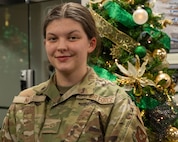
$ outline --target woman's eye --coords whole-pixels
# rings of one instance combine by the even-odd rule
[[[47,41],[54,41],[58,38],[53,37],[51,37],[47,39],[49,40]]]
[[[69,39],[70,41],[74,41],[78,39],[76,36],[70,36]]]

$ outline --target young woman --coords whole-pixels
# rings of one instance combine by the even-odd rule
[[[99,78],[91,67],[87,66],[87,59],[89,54],[95,50],[97,42],[97,33],[94,20],[87,8],[79,4],[70,2],[56,6],[48,13],[44,23],[44,42],[48,58],[50,62],[55,69],[54,73],[49,80],[38,85],[27,89],[23,91],[17,96],[14,99],[3,122],[0,141],[5,142],[84,142],[147,142],[148,140],[138,109],[128,96],[123,90],[123,89],[109,81]]]

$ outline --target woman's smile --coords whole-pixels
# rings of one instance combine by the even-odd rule
[[[68,55],[64,55],[62,56],[58,56],[56,57],[58,61],[63,62],[67,61],[72,57]]]

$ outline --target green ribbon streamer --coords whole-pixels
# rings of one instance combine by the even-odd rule
[[[141,97],[140,101],[137,101],[135,96],[133,92],[133,90],[128,92],[127,92],[130,96],[133,101],[135,102],[138,107],[145,110],[149,109],[153,109],[160,104],[159,103],[157,100],[150,97],[144,96]]]
[[[157,29],[153,28],[148,25],[149,26],[146,26],[142,29],[147,32],[148,32],[148,33],[152,38],[157,40],[159,42],[164,46],[163,48],[168,52],[169,52],[171,44],[170,46],[170,43],[171,39],[170,38],[167,34]]]
[[[117,77],[109,72],[105,69],[97,66],[92,66],[92,67],[99,77],[100,76],[102,78],[112,81],[116,81],[116,79]]]
[[[138,25],[134,22],[132,15],[125,10],[119,5],[115,2],[109,1],[107,2],[103,5],[106,10],[107,10],[110,17],[111,18],[115,19],[118,23],[119,22],[128,28],[131,28]]]
[[[137,105],[139,108],[146,109],[154,109],[157,105],[158,107],[159,103],[156,99],[150,98],[152,97],[143,96],[140,101]]]

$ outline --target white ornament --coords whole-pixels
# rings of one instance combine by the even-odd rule
[[[140,25],[141,25],[147,22],[148,18],[148,14],[146,10],[145,10],[140,7],[139,6],[135,12],[134,10],[133,17],[134,22]]]

